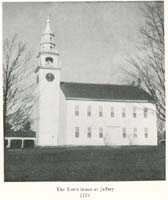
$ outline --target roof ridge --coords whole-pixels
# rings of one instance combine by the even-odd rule
[[[134,87],[131,85],[123,84],[119,84],[105,83],[89,83],[81,82],[83,83],[79,82],[66,82],[62,81],[59,83],[64,84],[64,83],[67,84],[65,83],[69,84],[67,83],[73,84],[77,84],[90,85],[108,85],[111,86],[109,85],[116,86],[123,86]],[[136,87],[135,86],[135,88],[136,88]]]

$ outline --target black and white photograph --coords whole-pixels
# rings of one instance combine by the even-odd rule
[[[165,56],[164,25],[164,1],[101,1],[69,2],[2,2],[2,31],[3,39],[2,44],[3,48],[2,52],[3,64],[2,74],[3,92],[3,120],[4,162],[4,182],[115,182],[166,181],[166,113],[165,84]]]

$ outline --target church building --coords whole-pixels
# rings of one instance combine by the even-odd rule
[[[101,84],[85,83],[61,82],[61,72],[62,66],[60,65],[59,54],[55,44],[54,34],[50,28],[50,21],[48,18],[45,30],[42,34],[40,46],[40,51],[38,55],[38,64],[36,70],[38,90],[37,128],[36,137],[36,146],[56,146],[65,145],[69,146],[74,145],[78,146],[83,145],[157,145],[157,124],[156,107],[151,96],[140,87],[132,85],[123,85]]]

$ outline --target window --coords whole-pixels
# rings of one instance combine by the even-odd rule
[[[75,137],[78,138],[79,138],[79,127],[75,127]]]
[[[148,113],[148,109],[146,108],[144,108],[144,118],[147,118]]]
[[[102,106],[99,106],[99,117],[102,117],[103,115],[103,110]]]
[[[88,138],[91,138],[91,127],[88,127],[88,134],[87,132]]]
[[[53,58],[49,57],[46,57],[45,60],[47,62],[52,62],[53,64]]]
[[[133,137],[136,138],[138,137],[137,132],[137,128],[134,128],[133,133]]]
[[[126,116],[126,109],[124,107],[122,110],[122,117],[125,118]]]
[[[75,108],[75,116],[79,116],[79,105],[76,105]]]
[[[52,49],[52,46],[50,46],[50,49]]]
[[[123,128],[122,130],[122,134],[123,138],[126,138],[126,128]]]
[[[111,117],[114,117],[114,109],[115,108],[111,107]]]
[[[103,128],[99,128],[99,138],[103,138]]]
[[[148,138],[148,129],[146,128],[144,128],[144,137],[147,138]]]
[[[133,110],[133,116],[135,119],[137,115],[136,112],[136,107],[134,107]]]
[[[87,116],[91,116],[91,106],[89,105],[87,109]]]

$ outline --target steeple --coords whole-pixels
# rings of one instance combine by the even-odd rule
[[[52,52],[54,54],[58,54],[58,51],[57,51],[55,43],[54,38],[55,37],[53,32],[51,31],[50,24],[50,19],[48,16],[46,23],[46,27],[43,33],[42,34],[40,46],[41,46],[40,49],[41,54],[43,52]]]
[[[37,128],[36,141],[36,145],[43,146],[47,145],[48,146],[53,146],[58,144],[59,129],[60,129],[59,125],[60,117],[60,99],[61,101],[60,93],[61,95],[60,87],[60,83],[61,69],[59,55],[58,51],[57,51],[54,39],[54,34],[51,30],[50,25],[50,20],[48,17],[45,29],[42,33],[40,47],[40,51],[37,57],[37,67],[35,71],[37,74],[38,96],[38,105]]]
[[[44,33],[45,34],[53,34],[50,27],[50,19],[48,15],[47,21],[45,22],[47,22],[46,27]]]

